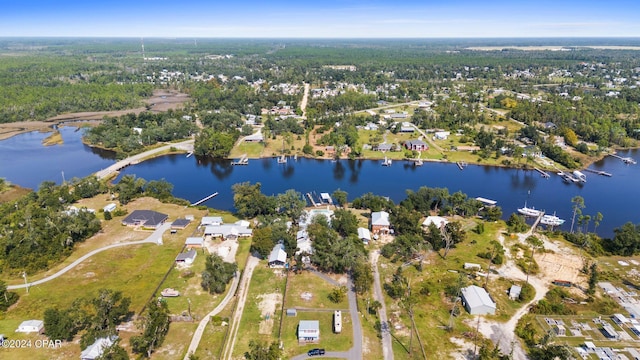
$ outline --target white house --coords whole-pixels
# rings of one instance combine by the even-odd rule
[[[315,343],[319,342],[320,335],[319,320],[300,320],[298,327],[298,342],[302,344],[307,343]]]
[[[110,212],[116,209],[116,205],[115,203],[111,203],[107,205],[103,208],[104,213],[105,212]]]
[[[370,232],[369,230],[365,228],[360,227],[357,229],[358,233],[358,238],[363,241],[363,243],[367,244],[371,241],[371,237]]]
[[[43,333],[44,331],[44,322],[41,320],[26,320],[28,321],[23,321],[19,326],[16,332],[29,333]]]
[[[287,254],[285,248],[283,244],[280,243],[275,245],[269,256],[269,262],[268,260],[269,267],[274,268],[284,267],[286,263],[287,259]]]
[[[200,225],[203,226],[218,226],[223,224],[223,222],[222,217],[217,216],[213,217],[210,216],[206,216],[202,218]]]
[[[519,298],[522,290],[522,287],[518,285],[512,285],[509,291],[509,293],[508,295],[510,299],[515,300]]]
[[[433,222],[438,228],[442,228],[444,226],[449,222],[446,218],[438,216],[429,216],[423,221],[422,225],[426,227],[430,226]]]
[[[252,229],[236,224],[223,224],[216,226],[206,226],[204,231],[204,235],[206,236],[221,237],[228,240],[236,240],[240,237],[250,237],[252,234]]]
[[[99,357],[103,354],[104,350],[112,346],[116,338],[117,337],[107,337],[103,338],[98,338],[93,344],[89,345],[86,349],[82,351],[81,356],[80,355],[81,360],[93,360]]]
[[[446,131],[438,131],[434,133],[434,139],[441,140],[445,140],[450,136],[450,132]]]
[[[475,315],[495,314],[496,308],[496,304],[484,288],[473,285],[461,289],[463,303],[466,309],[470,314]]]
[[[175,261],[177,264],[192,265],[197,255],[197,251],[192,249],[186,252],[181,253],[176,257]]]
[[[204,245],[204,238],[200,237],[188,237],[185,241],[185,246],[188,248],[202,248]]]

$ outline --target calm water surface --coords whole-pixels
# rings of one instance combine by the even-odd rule
[[[640,213],[637,209],[640,192],[637,179],[640,179],[640,165],[626,165],[611,156],[591,166],[592,169],[602,170],[615,174],[610,178],[587,173],[588,182],[583,186],[563,183],[559,176],[552,175],[550,179],[543,179],[537,172],[471,165],[462,171],[453,163],[425,163],[421,168],[397,160],[389,167],[382,167],[380,161],[366,160],[332,162],[327,160],[292,159],[286,164],[277,164],[275,159],[250,160],[248,166],[232,166],[231,161],[223,160],[215,161],[182,155],[172,155],[150,160],[124,169],[121,175],[130,174],[150,180],[164,179],[174,184],[174,195],[194,202],[214,192],[219,192],[218,196],[206,202],[207,206],[228,210],[233,210],[233,194],[231,188],[233,184],[246,181],[262,183],[262,192],[269,195],[283,192],[288,189],[295,189],[300,192],[332,192],[338,188],[347,191],[350,200],[368,192],[388,196],[397,203],[405,197],[407,189],[417,190],[421,186],[448,188],[451,193],[461,191],[472,197],[480,196],[498,201],[506,217],[525,204],[553,213],[567,220],[564,227],[569,229],[571,220],[571,198],[577,195],[584,197],[586,206],[582,213],[592,215],[600,212],[605,216],[598,229],[601,236],[609,237],[613,235],[613,229],[627,222],[640,223]],[[0,142],[0,176],[20,185],[35,188],[44,180],[62,181],[61,170],[66,178],[86,176],[114,162],[112,155],[94,151],[80,142],[81,133],[72,128],[61,128],[65,145],[44,148],[40,143],[47,134],[31,133],[22,135]],[[639,159],[637,150],[619,153]]]

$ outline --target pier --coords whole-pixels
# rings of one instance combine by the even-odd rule
[[[599,175],[610,177],[612,177],[612,174],[604,171],[602,171],[590,169],[586,168],[588,169],[584,169],[584,171],[592,173]]]
[[[456,162],[456,163],[460,170],[462,170],[467,166],[466,162],[460,161],[461,162]]]
[[[195,206],[199,205],[204,202],[218,195],[218,192],[216,192],[196,202],[191,204],[191,206]]]
[[[616,154],[609,154],[613,157],[617,158],[621,160],[626,164],[636,164],[637,162],[633,158],[629,157],[624,157],[624,158]]]
[[[386,156],[382,164],[382,166],[390,166],[392,164],[392,160],[387,158]]]
[[[306,195],[310,201],[313,206],[316,207],[320,205],[316,203],[314,198],[312,194],[308,192],[307,194],[306,192]]]
[[[238,160],[231,163],[233,165],[248,165],[248,159],[247,154],[243,154]]]
[[[277,161],[279,164],[283,164],[287,163],[287,159],[285,155],[284,154],[280,156]]]
[[[539,215],[535,221],[531,228],[531,231],[532,233],[539,224],[545,214],[544,210],[543,212],[542,210]]]
[[[191,151],[187,153],[186,157],[188,158],[192,156],[194,152],[192,151]]]
[[[548,178],[546,179],[550,178],[550,175],[544,171],[538,168],[535,168],[533,169],[540,173],[543,178]]]

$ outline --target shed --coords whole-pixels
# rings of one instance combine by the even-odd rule
[[[468,312],[473,315],[495,314],[496,308],[496,304],[484,288],[472,285],[461,290],[463,303]]]
[[[204,239],[201,237],[188,237],[185,241],[185,246],[188,248],[202,248],[204,244]]]
[[[519,298],[522,290],[522,287],[518,285],[512,285],[510,289],[509,290],[509,298],[513,300],[515,300]]]
[[[105,349],[113,345],[115,340],[118,338],[114,336],[110,337],[98,338],[93,344],[89,345],[86,349],[82,351],[81,356],[80,355],[81,360],[93,360],[97,358],[101,357]]]
[[[365,228],[359,227],[357,230],[358,234],[358,238],[364,242],[362,243],[368,244],[371,240],[371,235],[369,230]]]
[[[286,264],[287,258],[287,254],[285,248],[283,244],[280,243],[275,245],[269,256],[269,260],[268,263],[270,268],[282,267]]]
[[[298,342],[302,344],[307,343],[315,343],[319,342],[320,334],[319,320],[300,320],[298,327]]]
[[[116,209],[116,205],[115,203],[111,203],[107,205],[103,208],[104,213],[105,212],[111,212]]]
[[[286,316],[290,317],[294,317],[297,316],[297,310],[293,308],[289,309],[286,309]]]
[[[189,265],[192,264],[195,259],[197,255],[196,251],[192,249],[186,252],[178,254],[178,255],[175,260],[176,263],[181,264]]]
[[[16,332],[29,333],[43,333],[44,331],[44,322],[41,320],[26,320],[28,321],[23,321],[19,326]]]

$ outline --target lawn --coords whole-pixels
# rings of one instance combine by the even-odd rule
[[[341,309],[348,310],[349,307],[346,296],[340,303],[334,303],[329,300],[328,296],[335,286],[325,280],[310,272],[303,271],[296,274],[290,272],[289,279],[288,290],[285,301],[285,308],[299,308],[322,309]],[[304,293],[308,293],[312,296],[307,300],[301,296]]]
[[[285,317],[283,322],[282,333],[282,341],[284,345],[285,358],[304,353],[311,349],[321,347],[328,351],[348,351],[353,345],[352,336],[353,330],[350,316],[343,312],[343,325],[341,334],[335,334],[333,331],[333,311],[307,311],[303,312],[299,311],[295,317]],[[320,328],[320,340],[319,344],[298,345],[297,332],[298,324],[300,320],[319,320]]]
[[[267,267],[264,259],[254,270],[249,287],[244,309],[238,330],[238,334],[233,351],[234,356],[240,356],[245,353],[249,349],[248,345],[250,340],[258,340],[269,343],[277,340],[278,330],[281,316],[282,294],[284,290],[286,277],[282,275],[283,269],[274,270]],[[273,296],[271,304],[275,304],[275,308],[270,308],[264,305],[269,302],[265,296]],[[263,320],[267,320],[267,315],[269,320],[262,323]],[[261,322],[263,327],[261,330]]]

